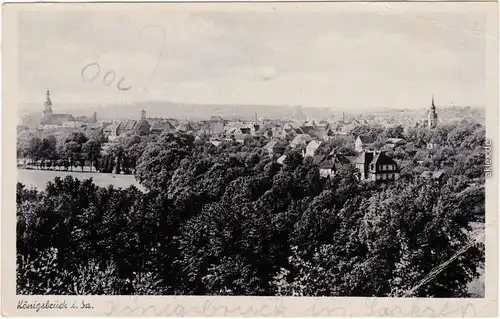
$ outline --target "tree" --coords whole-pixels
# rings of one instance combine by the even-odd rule
[[[374,139],[375,140],[384,130],[382,127],[378,126],[360,125],[362,126],[357,126],[353,129],[350,131],[350,135],[355,138],[356,138],[361,135],[364,136],[368,136]]]
[[[89,139],[88,141],[83,144],[82,149],[83,154],[86,161],[88,161],[91,171],[93,166],[97,169],[99,165],[99,160],[101,156],[101,146],[97,140],[93,139]]]
[[[194,138],[190,135],[179,133],[167,133],[160,136],[157,141],[149,144],[145,149],[142,155],[137,162],[137,166],[135,176],[146,188],[168,188],[172,176],[174,172],[178,167],[182,159],[186,158],[192,154],[194,143]]]
[[[387,128],[383,134],[388,138],[404,138],[404,128],[400,125],[396,125],[398,126],[395,126]]]
[[[80,160],[82,155],[81,150],[82,152],[82,145],[72,140],[68,140],[64,145],[64,157],[68,162],[71,169],[78,164]]]
[[[381,265],[396,262],[396,272],[382,272],[366,269],[382,285],[377,289],[379,294],[394,294],[398,295],[411,289],[433,269],[447,261],[468,242],[467,234],[463,230],[469,228],[470,213],[461,209],[452,193],[447,189],[440,189],[439,186],[422,181],[408,184],[397,184],[374,196],[359,208],[367,211],[364,217],[361,232],[362,240],[367,246],[369,250],[368,258],[373,258]],[[454,295],[461,295],[466,292],[466,284],[477,272],[478,261],[483,257],[480,247],[472,247],[464,253],[464,257],[449,265],[447,269],[438,274],[432,281],[414,291],[416,297],[433,296],[440,297]],[[381,282],[382,278],[386,278],[388,285]]]
[[[457,125],[454,129],[450,131],[447,137],[447,141],[451,146],[456,148],[460,147],[471,146],[473,147],[478,146],[482,146],[485,144],[475,145],[476,140],[477,138],[479,143],[483,140],[481,136],[484,129],[479,124],[475,123],[471,123],[464,121]]]
[[[42,141],[43,140],[38,137],[31,137],[27,142],[24,149],[23,154],[28,157],[31,161],[36,162],[42,157],[42,150],[43,146]]]
[[[84,133],[80,132],[71,132],[69,136],[65,138],[64,142],[66,143],[72,141],[80,145],[83,145],[86,141],[87,143],[88,138]]]
[[[91,130],[88,134],[88,138],[91,139],[95,140],[101,145],[107,142],[108,142],[108,138],[106,137],[101,129],[97,130]]]
[[[286,154],[286,158],[284,162],[285,167],[286,167],[293,170],[301,165],[304,159],[299,149],[292,149]]]

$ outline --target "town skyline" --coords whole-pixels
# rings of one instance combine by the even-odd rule
[[[226,105],[203,105],[153,101],[127,105],[114,105],[106,107],[89,105],[89,108],[81,109],[61,106],[53,103],[52,97],[50,103],[54,112],[74,114],[76,116],[86,116],[93,114],[101,120],[112,121],[128,119],[137,119],[140,110],[147,112],[149,118],[172,118],[190,120],[205,120],[216,115],[228,119],[259,121],[264,119],[283,120],[305,120],[322,121],[334,118],[338,119],[369,116],[369,117],[388,116],[393,110],[406,116],[415,116],[415,119],[424,117],[428,110],[433,107],[445,112],[453,118],[459,114],[463,116],[471,116],[482,114],[485,108],[469,106],[446,106],[435,102],[433,94],[427,106],[417,109],[410,109],[370,108],[354,110],[330,108],[320,108],[296,106],[273,106],[255,105],[246,107]],[[19,123],[38,122],[42,114],[40,106],[38,102],[34,106],[37,110],[18,112]]]

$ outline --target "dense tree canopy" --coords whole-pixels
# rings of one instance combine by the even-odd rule
[[[147,190],[143,193],[133,187],[123,189],[96,187],[91,180],[80,181],[71,177],[53,180],[44,191],[32,191],[18,184],[17,203],[18,292],[37,294],[134,294],[360,296],[420,296],[449,297],[465,295],[467,283],[478,273],[479,261],[484,257],[482,245],[473,246],[425,285],[412,289],[435,267],[447,260],[469,241],[470,222],[484,216],[484,189],[473,184],[474,178],[481,177],[483,153],[479,144],[484,138],[478,128],[465,125],[443,133],[440,147],[431,150],[420,146],[428,136],[414,130],[404,136],[409,142],[392,150],[392,155],[400,163],[405,177],[391,184],[359,183],[355,166],[345,165],[330,179],[320,178],[318,167],[303,159],[300,151],[290,149],[282,165],[272,161],[258,142],[242,144],[228,142],[216,147],[209,143],[200,143],[187,133],[163,134],[155,139],[137,136],[121,141],[100,159],[101,167],[133,172]],[[68,139],[63,148],[73,160],[80,151],[85,160],[96,161],[99,141],[75,135]],[[417,172],[424,169],[444,169],[450,172],[442,182],[421,178]],[[352,137],[331,141],[328,147],[345,147],[354,141]],[[33,140],[27,149],[39,150],[45,142]],[[398,127],[386,131],[388,137],[402,136]]]

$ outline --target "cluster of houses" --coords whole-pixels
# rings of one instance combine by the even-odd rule
[[[262,119],[259,121],[226,120],[219,116],[212,116],[209,120],[201,121],[181,121],[177,119],[167,119],[147,118],[145,109],[141,113],[141,120],[127,120],[114,122],[102,123],[101,128],[106,136],[112,141],[119,137],[134,134],[145,135],[179,131],[199,135],[203,134],[211,136],[214,142],[226,140],[233,140],[243,144],[246,138],[252,138],[261,137],[282,139],[288,137],[298,137],[291,144],[296,144],[301,143],[305,140],[310,141],[314,139],[325,141],[333,138],[337,135],[346,135],[357,126],[370,124],[366,121],[355,120],[347,121],[325,121],[316,122],[312,121],[297,121],[291,120],[286,122],[274,120]]]
[[[224,141],[234,141],[243,145],[248,140],[259,139],[263,138],[270,141],[263,147],[268,155],[279,163],[284,163],[286,159],[285,151],[289,148],[301,148],[303,156],[312,158],[312,163],[318,165],[321,177],[333,177],[343,165],[352,164],[358,169],[360,180],[383,181],[395,180],[399,178],[399,169],[397,164],[384,150],[388,148],[392,149],[406,143],[402,138],[389,138],[384,141],[384,145],[377,144],[372,136],[357,136],[354,147],[357,156],[349,156],[333,151],[329,154],[323,155],[317,152],[322,143],[326,142],[338,136],[347,135],[356,127],[370,124],[365,119],[333,120],[325,120],[317,122],[304,119],[300,120],[280,121],[262,119],[257,122],[257,115],[254,121],[226,120],[219,116],[213,116],[207,121],[180,121],[176,119],[147,118],[145,109],[141,111],[140,119],[109,122],[101,122],[97,120],[97,114],[87,117],[76,118],[69,114],[56,114],[52,112],[52,103],[47,89],[42,125],[46,129],[57,130],[85,128],[101,130],[109,142],[103,147],[105,152],[119,137],[131,135],[145,135],[175,132],[181,132],[193,134],[198,140],[202,136],[209,137],[207,142],[217,146]],[[433,98],[425,125],[431,128],[438,126],[438,119]],[[421,177],[439,179],[441,175],[437,176],[423,174]],[[431,141],[426,147],[433,148],[438,144]]]
[[[358,169],[360,181],[389,181],[399,179],[399,169],[397,163],[382,150],[375,150],[371,148],[371,144],[362,144],[361,148],[357,156],[349,156],[339,153],[333,150],[327,155],[317,154],[317,151],[321,144],[321,141],[315,140],[311,140],[304,148],[302,154],[305,158],[310,157],[313,163],[319,167],[320,176],[324,178],[333,177],[344,166],[352,164]],[[299,147],[300,144],[293,145],[279,140],[272,140],[264,146],[264,149],[270,157],[275,158],[277,162],[281,164],[285,163],[286,158],[285,151],[288,147]],[[364,139],[366,142],[366,137],[359,136],[356,141],[361,144]]]
[[[304,157],[311,157],[314,164],[318,165],[322,177],[333,177],[341,167],[347,164],[353,164],[359,171],[361,180],[381,181],[398,179],[399,171],[397,163],[382,150],[376,148],[374,139],[367,136],[358,136],[355,142],[355,150],[359,156],[345,156],[334,151],[326,155],[318,155],[317,151],[323,143],[341,135],[347,135],[349,131],[358,126],[368,124],[355,120],[351,121],[321,122],[308,121],[300,122],[296,121],[276,122],[264,119],[258,122],[228,121],[215,115],[206,121],[190,122],[182,122],[175,119],[156,119],[146,118],[146,113],[143,109],[140,120],[129,120],[108,124],[103,130],[105,136],[112,142],[121,136],[132,134],[146,135],[180,131],[198,136],[202,134],[209,137],[208,142],[216,146],[220,145],[224,141],[233,141],[243,144],[247,140],[264,138],[270,140],[263,148],[268,155],[279,163],[283,164],[286,158],[285,151],[289,148],[300,148]],[[391,138],[386,141],[386,146],[392,148],[406,143],[403,139]]]

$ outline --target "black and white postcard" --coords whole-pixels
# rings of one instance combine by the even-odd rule
[[[260,2],[188,2],[180,3],[33,3],[3,5],[2,314],[9,316],[188,316],[287,316],[491,317],[497,315],[498,283],[498,4],[494,2]]]

